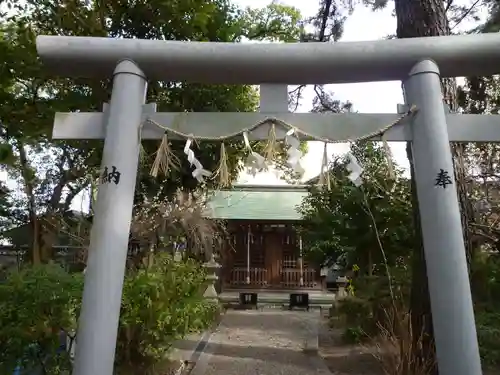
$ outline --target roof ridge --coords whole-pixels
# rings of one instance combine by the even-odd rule
[[[307,185],[265,185],[243,184],[236,184],[229,188],[219,189],[222,191],[263,191],[261,192],[269,191],[273,191],[277,192],[282,191],[306,191],[310,187]]]

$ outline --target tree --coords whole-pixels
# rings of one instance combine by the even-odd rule
[[[402,176],[402,170],[396,167],[394,179],[388,177],[388,161],[383,147],[372,142],[367,142],[351,146],[351,151],[363,167],[363,184],[358,188],[348,178],[349,173],[346,167],[349,161],[348,157],[338,158],[330,165],[331,189],[312,187],[299,209],[303,217],[303,223],[300,227],[305,246],[306,256],[320,264],[341,264],[347,271],[356,265],[362,274],[370,276],[374,273],[386,275],[386,267],[394,266],[398,263],[407,263],[410,254],[409,250],[413,239],[411,227],[411,207],[409,203],[410,190],[409,181]]]
[[[0,181],[0,238],[2,233],[5,229],[9,228],[10,224],[10,220],[12,205],[10,195],[10,191],[4,183]]]
[[[489,250],[499,250],[500,229],[497,218],[499,213],[497,209],[498,197],[498,189],[500,185],[500,146],[495,143],[469,143],[467,147],[467,169],[469,173],[469,183],[471,187],[471,195],[475,208],[475,218],[472,229],[474,245],[477,248],[485,248]],[[459,94],[458,99],[461,110],[465,113],[478,114],[498,114],[500,110],[500,80],[498,76],[490,77],[467,77],[464,87],[459,87]],[[473,31],[475,32],[497,32],[500,27],[500,3],[495,0],[489,0],[484,2],[488,15],[487,20]]]
[[[473,239],[474,248],[486,248],[490,250],[499,249],[500,228],[497,221],[498,214],[497,205],[499,196],[498,191],[500,184],[500,146],[495,143],[472,143],[467,145],[467,168],[469,172],[468,181],[470,188],[470,193],[475,209],[475,218],[472,229]],[[459,101],[461,109],[466,113],[479,114],[498,114],[500,107],[500,83],[498,77],[469,77],[459,91]]]
[[[488,16],[487,20],[484,24],[479,27],[479,31],[484,32],[498,32],[500,29],[500,2],[497,0],[485,0],[484,3],[488,8]]]
[[[49,260],[52,241],[59,228],[59,218],[69,208],[74,197],[89,187],[97,178],[101,155],[101,142],[69,141],[52,141],[50,137],[54,111],[99,111],[110,94],[110,80],[89,80],[54,78],[47,75],[37,58],[34,41],[37,34],[124,37],[151,39],[240,42],[242,38],[291,41],[301,33],[300,14],[296,9],[274,3],[261,10],[239,9],[226,0],[165,2],[143,1],[126,2],[118,1],[90,3],[76,0],[49,1],[45,0],[5,1],[11,10],[10,15],[2,15],[0,27],[0,48],[3,52],[0,73],[0,95],[3,104],[0,115],[3,127],[2,143],[11,145],[15,160],[8,168],[8,172],[24,189],[23,205],[26,209],[23,220],[31,225],[34,239],[31,260],[36,262]],[[148,99],[157,103],[161,111],[247,111],[256,109],[258,99],[252,86],[213,86],[172,82],[152,82],[149,86]],[[137,199],[149,194],[155,195],[160,185],[166,185],[165,195],[173,194],[180,186],[191,189],[197,185],[191,175],[188,163],[184,160],[180,169],[154,179],[149,174],[153,157],[147,156],[140,170]],[[218,144],[205,142],[196,150],[197,156],[207,169],[215,169],[217,165]],[[231,177],[235,177],[240,167],[238,161],[244,148],[239,142],[229,145],[229,166]],[[155,142],[143,142],[147,155],[152,155],[158,146]],[[173,142],[174,152],[182,153],[183,142]]]

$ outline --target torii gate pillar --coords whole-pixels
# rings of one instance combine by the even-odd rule
[[[94,220],[92,227],[83,296],[82,309],[79,321],[77,336],[76,354],[73,375],[106,375],[113,374],[116,342],[127,253],[140,146],[139,129],[146,95],[147,83],[143,73],[131,60],[121,60],[114,71],[113,88],[109,105],[101,174]]]
[[[482,374],[467,265],[457,193],[455,186],[454,172],[442,95],[439,69],[435,62],[425,59],[414,66],[404,84],[405,96],[408,105],[416,105],[418,110],[411,128],[415,175],[425,253],[430,298],[439,371],[443,375],[478,375]]]

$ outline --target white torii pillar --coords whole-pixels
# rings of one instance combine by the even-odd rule
[[[78,324],[74,370],[73,375],[113,375],[117,334],[132,212],[137,173],[140,146],[139,131],[147,87],[146,78],[141,70],[132,61],[123,60],[115,67],[112,94],[108,109],[108,117],[102,163],[102,169],[90,240],[81,313]]]
[[[417,193],[418,197],[433,323],[439,373],[443,375],[478,375],[482,373],[467,264],[452,158],[448,136],[439,69],[435,62],[424,59],[413,67],[404,83],[404,89],[407,103],[419,107],[412,128],[412,145]]]

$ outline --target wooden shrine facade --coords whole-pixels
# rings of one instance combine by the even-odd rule
[[[302,260],[301,241],[294,227],[302,219],[297,209],[307,194],[307,186],[261,186],[241,185],[229,190],[216,192],[208,204],[210,211],[207,215],[213,218],[226,221],[228,237],[221,261],[220,281],[223,288],[280,289],[323,289],[319,268]]]
[[[222,265],[221,276],[222,285],[226,288],[236,288],[307,289],[320,289],[321,285],[319,268],[310,265],[301,258],[301,241],[291,223],[287,223],[256,221],[233,221],[228,224],[229,239],[226,244],[225,258]]]

